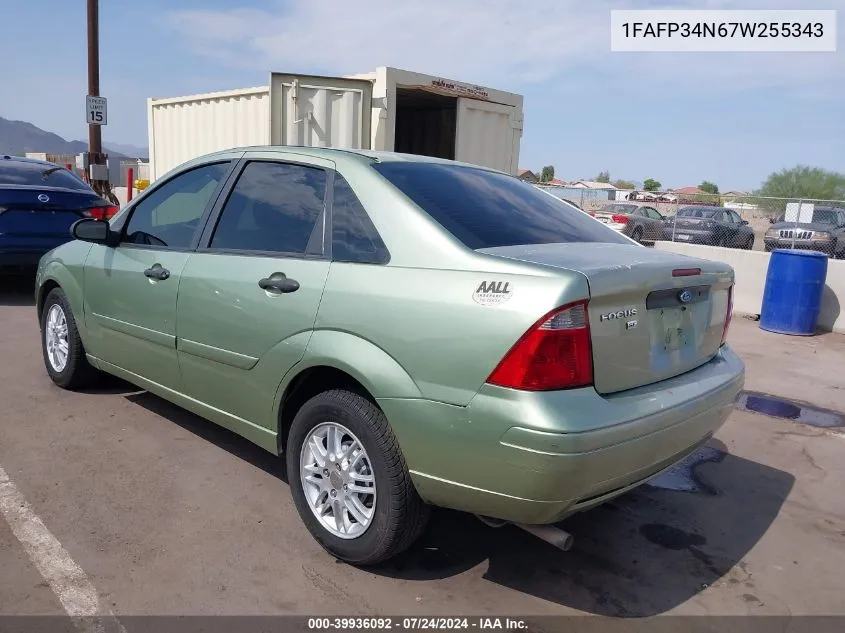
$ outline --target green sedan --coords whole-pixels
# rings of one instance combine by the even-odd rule
[[[161,178],[111,220],[82,219],[73,226],[74,240],[44,255],[37,270],[36,299],[46,371],[57,385],[69,390],[91,385],[103,372],[113,374],[220,425],[285,458],[291,493],[301,518],[316,540],[336,557],[360,566],[383,561],[408,547],[424,529],[430,505],[472,512],[490,524],[516,523],[539,534],[547,526],[640,485],[694,451],[724,423],[744,382],[744,364],[725,342],[732,311],[733,270],[727,265],[645,248],[545,192],[498,171],[432,158],[375,152],[286,147],[255,147],[220,152],[190,161]]]

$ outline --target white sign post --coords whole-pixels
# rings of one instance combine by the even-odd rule
[[[93,125],[107,125],[107,99],[104,97],[86,95],[86,119],[88,124]]]

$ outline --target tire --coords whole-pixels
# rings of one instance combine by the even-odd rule
[[[348,563],[360,566],[372,565],[391,558],[409,547],[421,534],[428,520],[429,508],[422,500],[414,487],[398,443],[384,414],[374,403],[355,393],[338,389],[321,393],[308,400],[296,414],[289,433],[286,451],[288,481],[294,502],[302,520],[316,541],[332,555]],[[314,456],[311,444],[304,450],[305,441],[329,432],[333,428],[343,435],[345,451],[357,441],[366,455],[360,459],[355,457],[358,478],[370,476],[375,490],[373,496],[351,493],[353,481],[346,466],[332,466],[328,434],[324,439],[318,439],[320,447],[327,449],[322,466]],[[352,512],[341,510],[346,532],[345,536],[328,527],[312,508],[317,505],[343,503],[353,506],[353,494],[359,503],[355,507],[370,511],[369,519],[358,509],[358,514],[367,520],[367,524],[352,519]],[[354,487],[369,489],[369,483],[364,482]],[[311,474],[303,476],[304,465]],[[331,490],[336,497],[328,497]]]
[[[93,385],[102,375],[88,363],[85,352],[70,305],[64,292],[59,288],[53,288],[45,299],[41,315],[41,339],[43,359],[48,374],[53,382],[64,389],[73,390]],[[66,349],[65,361],[62,365],[60,356],[53,355],[48,347],[48,339],[57,344],[63,342]],[[61,331],[65,332],[63,337]]]
[[[632,233],[631,239],[632,239],[638,243],[642,242],[643,231],[641,227],[636,227]]]
[[[755,239],[755,238],[752,234],[746,242],[743,248],[746,250],[753,250],[754,243]]]

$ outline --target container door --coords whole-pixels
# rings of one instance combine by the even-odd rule
[[[522,132],[522,117],[514,107],[470,98],[458,98],[456,142],[456,160],[492,168],[517,175],[519,151]]]
[[[271,78],[271,136],[274,144],[316,147],[329,147],[351,149],[369,149],[371,145],[370,125],[371,119],[372,83],[368,80],[272,73]]]

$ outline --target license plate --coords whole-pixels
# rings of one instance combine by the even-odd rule
[[[684,234],[677,234],[676,237],[677,240],[685,241],[689,241],[690,239],[690,235]]]
[[[608,224],[611,221],[607,218],[597,218],[600,222]]]
[[[685,330],[680,327],[670,327],[666,329],[664,341],[664,349],[668,351],[675,351],[681,349],[686,343]]]

